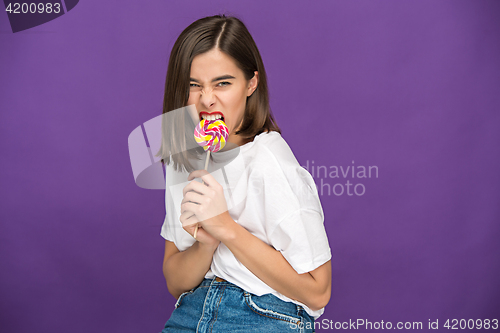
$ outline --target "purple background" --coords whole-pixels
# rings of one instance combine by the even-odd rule
[[[164,191],[141,189],[135,185],[128,155],[127,138],[132,129],[160,114],[168,56],[176,37],[189,23],[201,17],[218,13],[235,14],[246,23],[262,54],[269,78],[272,108],[285,137],[300,162],[327,166],[378,165],[379,178],[349,180],[353,183],[363,183],[367,191],[363,196],[321,195],[333,257],[332,298],[320,320],[344,321],[366,319],[375,322],[421,321],[426,328],[429,319],[442,325],[446,319],[500,319],[500,207],[500,112],[500,1],[325,1],[310,5],[305,2],[231,1],[108,1],[82,0],[71,12],[40,26],[13,35],[5,12],[0,14],[0,136],[1,140],[0,255],[0,331],[5,332],[159,332],[173,309],[175,299],[169,295],[161,271],[164,241],[159,234],[164,215]],[[332,185],[348,181],[344,178],[323,180]]]

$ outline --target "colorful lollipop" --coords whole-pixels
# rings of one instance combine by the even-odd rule
[[[195,129],[194,136],[195,139],[198,144],[203,147],[205,151],[217,152],[225,146],[228,135],[228,131],[227,127],[223,121],[219,119],[215,120],[210,120],[202,119]]]
[[[205,165],[205,169],[207,171],[210,152],[216,152],[225,147],[228,136],[228,129],[224,122],[220,119],[212,120],[202,119],[195,129],[194,133],[194,137],[197,143],[204,148],[205,151],[207,151],[207,155]],[[196,239],[198,229],[198,225],[197,223],[194,233],[193,237]]]

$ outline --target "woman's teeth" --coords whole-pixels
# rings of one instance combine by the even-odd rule
[[[222,116],[218,114],[219,115],[208,115],[204,114],[203,113],[202,118],[208,120],[212,120],[221,119],[222,117]]]

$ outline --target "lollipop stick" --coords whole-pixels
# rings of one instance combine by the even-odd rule
[[[198,228],[198,224],[196,224],[196,225],[193,237],[196,239]]]
[[[205,164],[205,168],[203,169],[208,170],[208,164],[210,156],[210,152],[212,151],[208,150],[207,153],[206,161]],[[198,224],[196,224],[196,225],[193,237],[196,239],[196,237],[198,229]]]
[[[210,156],[211,151],[209,149],[207,152],[207,155],[205,163],[205,168],[204,168],[207,172],[208,168],[208,164]]]

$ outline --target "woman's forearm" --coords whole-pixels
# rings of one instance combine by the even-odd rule
[[[281,253],[261,240],[233,221],[228,221],[226,225],[228,226],[223,233],[217,235],[221,241],[227,246],[239,261],[254,274],[270,287],[282,294],[305,304],[310,308],[314,310],[321,309],[328,303],[331,293],[331,267],[329,262],[309,273],[298,274]]]
[[[169,292],[176,298],[177,298],[183,293],[199,285],[210,268],[214,252],[216,248],[208,245],[204,245],[199,242],[195,242],[190,248],[184,251],[173,254],[166,259],[163,264],[163,271]]]

